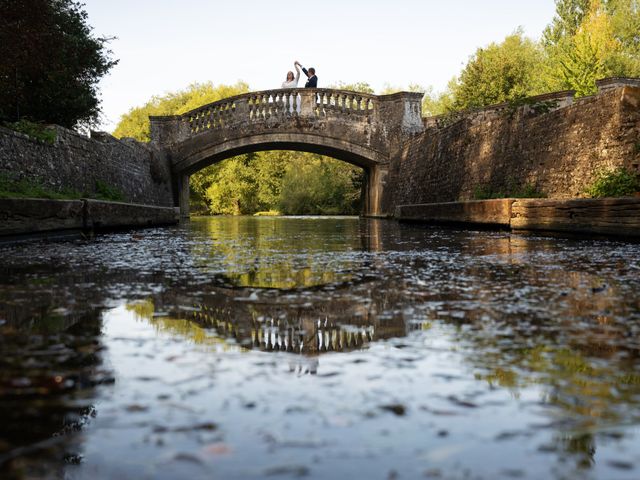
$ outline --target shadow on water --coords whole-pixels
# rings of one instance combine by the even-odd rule
[[[516,236],[506,233],[461,231],[398,225],[390,222],[349,218],[201,218],[179,228],[109,235],[92,242],[66,242],[3,248],[0,266],[0,386],[0,473],[19,478],[55,472],[61,476],[85,465],[107,478],[115,474],[101,436],[102,428],[130,447],[126,455],[155,455],[149,441],[181,443],[183,450],[198,452],[200,438],[179,440],[182,427],[157,426],[168,418],[190,419],[194,431],[223,429],[225,446],[239,437],[252,452],[261,442],[247,433],[279,420],[276,404],[293,400],[298,384],[319,398],[306,412],[298,406],[292,410],[308,420],[338,414],[349,427],[337,438],[322,424],[313,431],[322,439],[316,452],[327,451],[345,472],[350,460],[373,472],[386,465],[384,460],[367,461],[349,450],[356,438],[385,438],[418,453],[408,457],[387,450],[387,462],[405,463],[405,473],[459,478],[468,468],[487,478],[527,474],[561,478],[593,474],[633,479],[640,467],[638,431],[640,420],[640,266],[638,245]],[[163,408],[171,394],[149,387],[160,370],[163,383],[172,382],[174,358],[193,358],[193,372],[204,367],[209,384],[183,392],[183,397],[203,397],[200,416],[229,419],[220,427]],[[235,397],[256,395],[266,406],[253,426],[243,423],[248,412],[227,407]],[[108,424],[147,414],[135,432],[151,428],[151,434],[120,438]],[[261,397],[245,379],[265,377],[282,389]],[[504,450],[516,457],[533,455],[532,466],[500,469]],[[135,374],[119,366],[127,355],[148,363],[149,374]],[[261,357],[266,354],[298,375],[292,379],[273,372]],[[269,459],[288,449],[280,446],[275,452],[255,453],[255,461],[266,466],[256,476],[269,474]],[[224,456],[221,467],[228,477],[245,463],[242,457]],[[205,399],[224,384],[225,407],[217,411]],[[181,475],[190,472],[181,456],[170,461]],[[210,468],[206,455],[191,453],[193,463]],[[140,471],[119,466],[119,475],[136,479]],[[471,449],[464,442],[480,432],[486,436]],[[400,436],[377,433],[394,425],[405,432]],[[314,375],[324,385],[305,383],[306,372]],[[213,360],[229,366],[227,370],[207,366]],[[344,405],[335,400],[347,394],[355,399]],[[446,438],[450,452],[436,455]],[[404,416],[413,420],[414,430],[402,423]],[[127,404],[119,405],[115,398],[131,396]],[[213,435],[216,452],[226,449]],[[112,333],[115,315],[122,326]],[[348,460],[341,464],[336,449]],[[262,404],[254,399],[242,404]]]

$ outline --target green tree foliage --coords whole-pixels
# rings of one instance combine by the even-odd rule
[[[347,83],[341,82],[337,82],[339,83],[333,84],[328,86],[328,88],[335,89],[352,91],[369,94],[375,94],[374,90],[369,84],[365,82]]]
[[[278,151],[265,153],[249,154],[233,158],[206,168],[192,177],[191,186],[206,207],[207,213],[236,215],[241,214],[250,214],[262,211],[272,210],[276,206],[280,196],[282,179],[287,167],[295,153]]]
[[[215,85],[211,82],[205,83],[195,83],[183,90],[166,94],[162,96],[155,96],[143,106],[133,108],[126,114],[122,116],[113,133],[116,138],[130,137],[147,143],[150,139],[150,129],[149,116],[176,115],[192,110],[200,106],[233,96],[249,92],[249,85],[243,82],[238,82],[233,85]]]
[[[574,89],[579,97],[597,92],[595,81],[608,76],[640,76],[640,6],[640,2],[636,0],[557,0],[556,5],[556,15],[543,34],[542,42],[547,56],[543,76],[547,90]]]
[[[457,86],[457,78],[452,78],[443,92],[435,93],[432,87],[426,89],[422,104],[422,110],[423,116],[433,116],[446,114],[456,110],[454,92]]]
[[[359,210],[361,181],[358,170],[354,170],[350,165],[313,154],[311,158],[303,158],[301,162],[290,164],[283,179],[278,205],[278,209],[284,214],[293,215],[328,214],[356,214]]]
[[[591,0],[556,0],[556,14],[549,25],[545,29],[543,33],[542,42],[545,47],[558,45],[563,39],[572,37],[578,30],[589,10],[590,6]]]
[[[577,97],[596,93],[596,80],[611,76],[640,77],[640,0],[556,0],[556,13],[539,41],[526,38],[520,28],[501,43],[493,43],[476,51],[459,76],[451,81],[443,92],[435,94],[432,89],[427,89],[423,104],[424,115],[435,115],[484,106],[505,101],[511,101],[543,93],[568,89],[576,90]]]
[[[478,49],[462,72],[457,83],[453,85],[454,105],[456,109],[463,109],[476,108],[492,104],[521,99],[539,90],[538,75],[538,69],[542,59],[542,53],[537,43],[525,37],[521,29],[508,36],[501,44],[492,43],[485,48]]]
[[[0,0],[0,120],[14,122],[24,118],[72,127],[79,123],[90,124],[96,121],[99,114],[99,101],[97,93],[97,82],[118,62],[111,59],[106,46],[108,39],[94,37],[82,4],[73,0]]]
[[[596,92],[596,80],[608,76],[626,74],[628,69],[623,60],[622,43],[616,38],[611,17],[601,0],[592,0],[588,2],[580,2],[580,7],[573,10],[574,18],[566,21],[572,28],[577,23],[577,28],[555,29],[559,32],[566,31],[564,35],[548,33],[544,41],[547,55],[546,70],[547,87],[550,91],[564,88],[576,90],[578,96],[590,95]]]

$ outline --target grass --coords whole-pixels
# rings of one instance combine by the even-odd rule
[[[82,193],[71,189],[67,189],[62,191],[56,191],[49,189],[38,182],[31,181],[26,179],[16,180],[4,175],[0,175],[0,198],[37,198],[60,199],[78,199],[83,197]]]
[[[4,175],[0,175],[0,198],[43,198],[48,199],[71,200],[85,198],[112,201],[121,201],[125,200],[124,195],[119,190],[100,181],[96,181],[96,193],[90,193],[82,192],[69,188],[58,191],[53,190],[45,186],[40,181],[23,179],[17,180]]]
[[[53,144],[57,138],[57,134],[56,130],[39,123],[32,122],[28,120],[23,119],[16,122],[8,122],[4,123],[4,126],[10,129],[27,135],[31,138],[39,140],[49,144]]]

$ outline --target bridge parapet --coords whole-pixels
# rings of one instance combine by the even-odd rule
[[[405,133],[415,133],[415,129],[422,129],[421,110],[421,93],[402,92],[397,94],[379,96],[357,92],[333,89],[276,89],[249,93],[223,99],[197,108],[181,115],[169,116],[150,116],[152,141],[164,145],[175,144],[207,131],[221,130],[268,121],[287,120],[299,118],[309,120],[320,120],[328,118],[341,118],[352,121],[400,126]]]

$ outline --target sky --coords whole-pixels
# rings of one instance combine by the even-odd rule
[[[450,79],[457,75],[477,48],[502,40],[521,25],[528,37],[538,38],[554,15],[554,0],[323,0],[319,2],[280,0],[83,0],[96,36],[117,37],[108,44],[119,64],[100,82],[103,116],[101,129],[112,132],[121,115],[147,102],[151,97],[182,89],[195,82],[207,82],[232,84],[240,80],[247,82],[253,90],[278,88],[296,59],[305,66],[316,68],[320,87],[338,83],[368,82],[377,92],[387,85],[402,87],[415,83],[441,92]]]

